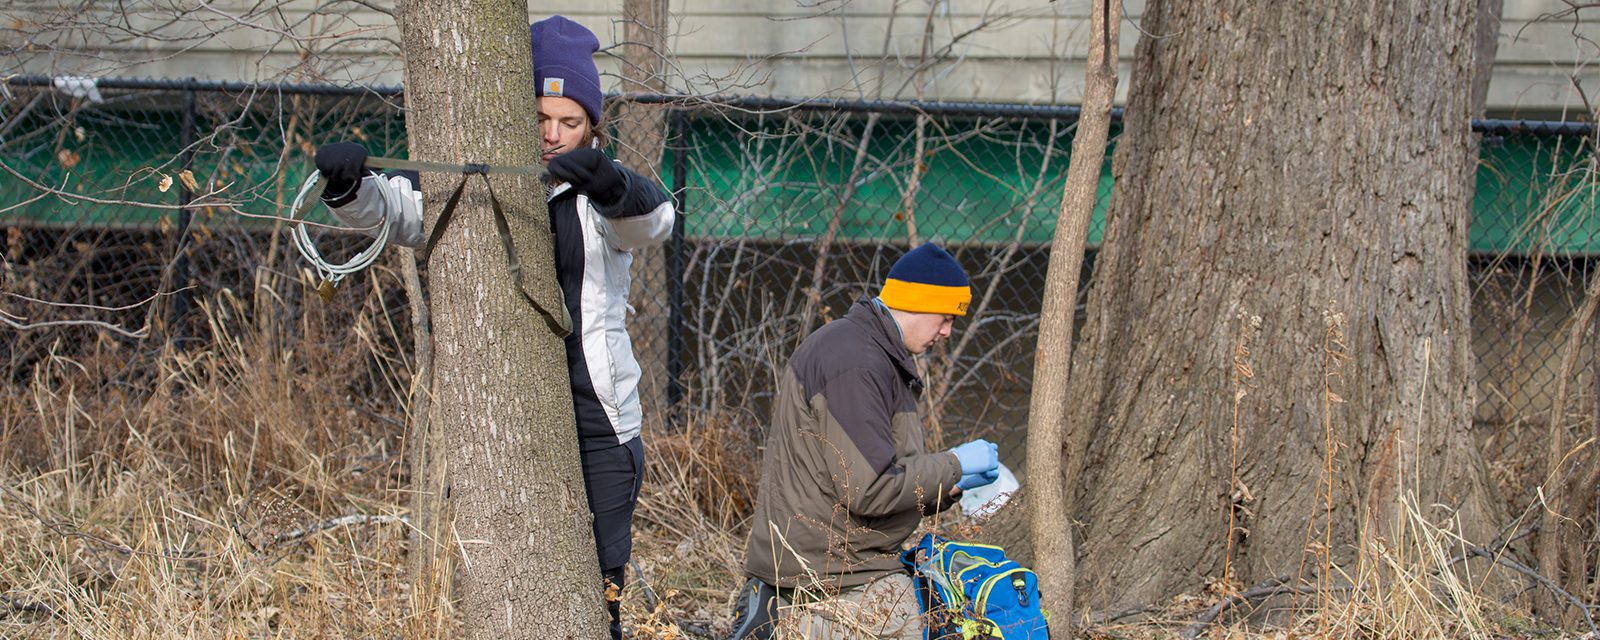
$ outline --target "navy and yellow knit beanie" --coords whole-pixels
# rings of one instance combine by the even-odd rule
[[[597,37],[585,27],[559,14],[532,24],[530,30],[535,79],[536,96],[568,97],[582,106],[591,120],[591,126],[599,126],[603,105],[603,95],[599,82],[599,75],[592,57],[600,46]]]
[[[934,244],[928,243],[912,250],[894,263],[878,298],[889,308],[907,312],[944,314],[965,316],[972,296],[969,279],[959,263],[946,251]]]

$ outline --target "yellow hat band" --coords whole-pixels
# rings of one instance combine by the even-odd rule
[[[970,286],[946,286],[905,281],[891,278],[886,280],[879,297],[887,307],[902,311],[921,313],[933,313],[965,316],[972,296]]]

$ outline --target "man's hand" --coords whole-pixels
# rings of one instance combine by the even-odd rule
[[[959,459],[963,476],[985,473],[996,470],[998,466],[998,446],[983,439],[978,439],[959,445],[950,450]]]
[[[581,148],[570,152],[556,156],[549,161],[548,168],[550,174],[556,178],[571,184],[574,189],[585,194],[599,207],[611,207],[619,203],[627,189],[626,179],[615,163],[600,150],[591,148]]]
[[[964,475],[956,485],[961,491],[965,491],[990,484],[998,480],[999,476],[999,470],[997,468],[986,472]]]
[[[364,165],[369,153],[361,144],[353,142],[339,142],[320,147],[315,154],[315,164],[319,172],[328,182],[321,198],[331,206],[341,206],[354,200],[362,179],[366,173]]]

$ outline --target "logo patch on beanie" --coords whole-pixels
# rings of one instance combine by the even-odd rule
[[[545,96],[564,97],[563,89],[564,87],[564,79],[557,77],[548,77],[544,79],[541,93]]]

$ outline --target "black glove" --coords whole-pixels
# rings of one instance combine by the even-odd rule
[[[315,154],[315,164],[321,175],[329,181],[322,195],[322,200],[330,206],[342,206],[354,200],[357,194],[361,180],[367,172],[363,165],[368,156],[367,150],[360,143],[350,142],[339,142],[320,147]]]
[[[599,207],[612,207],[620,203],[627,189],[627,180],[622,171],[601,150],[590,148],[582,148],[556,156],[549,161],[548,168],[550,174],[558,179],[570,183],[574,189],[588,196]]]

